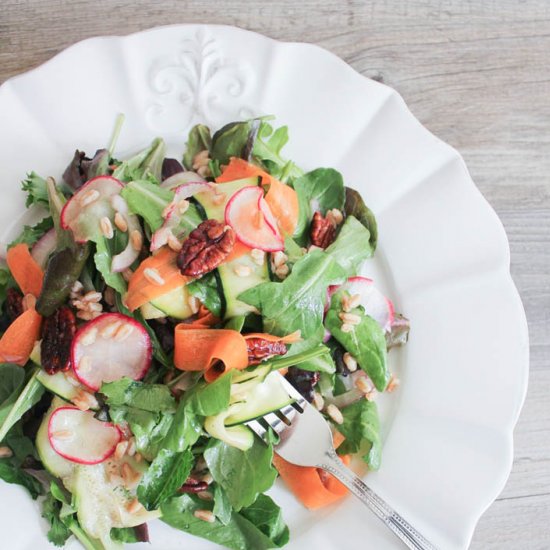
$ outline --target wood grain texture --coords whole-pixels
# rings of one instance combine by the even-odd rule
[[[550,549],[550,110],[550,3],[546,0],[378,0],[226,1],[137,0],[129,1],[3,0],[0,9],[0,81],[37,66],[73,42],[92,36],[128,33],[161,24],[199,22],[233,24],[282,39],[314,42],[336,53],[363,74],[383,81],[399,91],[422,124],[463,153],[474,180],[504,222],[510,241],[512,274],[521,293],[529,321],[531,348],[531,377],[527,400],[515,433],[516,450],[514,468],[504,492],[481,519],[472,544],[472,550]]]

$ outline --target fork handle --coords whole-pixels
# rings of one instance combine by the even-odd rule
[[[415,550],[436,550],[438,549],[394,510],[379,496],[371,489],[357,476],[353,472],[343,465],[333,448],[325,453],[326,460],[316,466],[332,474],[340,481],[374,513],[408,548]]]

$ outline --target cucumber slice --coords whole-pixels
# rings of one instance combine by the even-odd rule
[[[149,302],[140,307],[140,311],[144,319],[148,320],[149,319],[157,319],[166,317],[166,314],[155,307]]]
[[[165,315],[179,319],[185,319],[193,315],[193,313],[189,305],[189,299],[190,295],[185,285],[175,289],[155,299],[150,302],[151,306],[160,311]]]
[[[267,253],[262,265],[256,264],[248,253],[241,257],[218,267],[222,288],[226,303],[225,314],[225,320],[240,315],[245,315],[254,311],[253,307],[238,300],[237,296],[246,290],[269,280],[269,275],[267,263]],[[217,195],[210,193],[199,193],[195,197],[204,209],[208,218],[225,222],[225,208],[231,196],[244,187],[260,185],[260,178],[253,177],[220,184],[216,184]],[[239,276],[235,273],[235,268],[242,265],[251,268],[251,274],[245,277]],[[224,199],[219,201],[220,194],[224,194]]]

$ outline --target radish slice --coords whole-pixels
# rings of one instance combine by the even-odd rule
[[[170,189],[174,189],[183,184],[191,182],[205,182],[206,180],[202,177],[196,173],[192,171],[186,171],[177,173],[171,176],[162,182],[160,186],[166,188]]]
[[[31,255],[36,262],[43,268],[45,267],[49,257],[55,250],[57,245],[57,238],[55,229],[52,228],[43,235],[34,245],[31,251]]]
[[[59,455],[68,460],[79,464],[92,465],[100,463],[112,456],[122,437],[120,430],[111,423],[102,422],[96,419],[93,412],[87,411],[82,411],[75,407],[66,406],[56,409],[51,415],[48,425],[48,436],[51,446]]]
[[[165,220],[162,226],[155,231],[151,239],[151,243],[150,250],[153,252],[166,245],[170,234],[172,234],[179,238],[183,236],[185,232],[184,228],[179,228],[182,214],[179,208],[180,202],[198,193],[207,192],[212,192],[216,189],[214,185],[205,181],[193,181],[178,186],[175,190],[175,194],[171,203],[166,207],[164,215]],[[174,177],[181,174],[176,174]]]
[[[113,220],[114,210],[111,203],[111,199],[114,195],[118,195],[123,187],[121,181],[109,176],[100,176],[90,180],[78,190],[64,206],[61,213],[61,224],[63,228],[72,230],[75,240],[80,243],[96,239],[101,235],[100,220],[105,217]]]
[[[98,391],[102,383],[115,381],[125,377],[135,380],[140,380],[146,375],[151,363],[152,349],[150,337],[146,330],[140,323],[129,317],[118,313],[111,313],[102,315],[87,323],[78,331],[73,339],[71,351],[71,362],[76,376],[81,383],[94,391]]]
[[[125,219],[127,226],[127,232],[129,236],[137,232],[143,237],[141,226],[137,216],[129,214],[128,205],[122,196],[118,195],[114,195],[111,199],[111,204],[114,210],[120,214]],[[123,251],[112,258],[111,269],[114,272],[121,272],[128,268],[138,257],[141,249],[134,246],[135,241],[129,237],[127,245]]]
[[[344,289],[351,295],[359,294],[361,297],[360,305],[364,308],[366,314],[376,320],[385,331],[390,331],[395,316],[394,307],[392,301],[383,295],[375,286],[373,280],[365,277],[358,276],[349,278],[347,282],[342,285],[330,286],[328,290],[328,302],[330,305],[330,300],[333,294],[338,290]]]
[[[269,252],[284,250],[284,242],[279,232],[276,228],[276,221],[263,197],[263,188],[254,186],[249,186],[243,188],[233,195],[225,207],[225,223],[232,227],[238,240],[247,246]]]

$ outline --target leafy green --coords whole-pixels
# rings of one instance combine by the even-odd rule
[[[121,192],[121,196],[125,199],[131,212],[138,215],[143,218],[148,225],[152,232],[156,230],[162,225],[164,220],[162,214],[164,210],[172,200],[174,195],[173,192],[149,181],[143,180],[134,180],[127,184]]]
[[[369,241],[373,251],[376,250],[378,234],[376,218],[373,213],[365,204],[360,194],[356,191],[347,187],[345,189],[345,204],[344,209],[347,216],[353,215],[356,218],[366,227],[370,234],[370,238]]]
[[[358,364],[369,376],[378,390],[383,391],[388,384],[390,376],[387,366],[386,357],[387,357],[386,342],[384,332],[376,320],[365,314],[362,306],[349,312],[360,317],[360,324],[352,326],[351,332],[345,332],[341,329],[343,323],[339,316],[341,309],[342,290],[333,295],[330,308],[325,317],[325,326],[335,339],[357,360]]]
[[[20,366],[12,364],[7,363],[3,364],[0,364],[0,427],[8,415],[13,405],[19,396],[25,383],[25,371]]]
[[[254,120],[240,122],[233,122],[226,125],[213,134],[210,150],[210,155],[213,159],[217,160],[222,164],[228,164],[231,157],[243,158],[243,152],[247,144],[251,130],[252,131]]]
[[[157,181],[161,181],[162,169],[162,164],[164,160],[166,147],[164,141],[160,138],[155,138],[152,142],[150,146],[136,155],[124,161],[117,167],[113,173],[113,177],[125,182],[152,178]]]
[[[199,299],[203,303],[205,307],[218,317],[221,317],[222,311],[222,300],[218,285],[218,281],[215,273],[211,272],[198,279],[193,281],[187,285],[187,289],[191,294]]]
[[[245,324],[246,318],[247,317],[243,315],[239,315],[231,318],[225,323],[224,328],[230,330],[236,330],[237,332],[241,332]]]
[[[303,339],[318,333],[322,324],[324,307],[328,286],[340,283],[345,279],[345,273],[342,269],[331,257],[320,251],[314,251],[302,258],[295,264],[291,274],[281,283],[270,282],[259,285],[250,289],[239,295],[238,299],[255,307],[260,311],[263,317],[265,331],[275,335],[283,336],[300,329]]]
[[[57,237],[56,250],[60,251],[65,248],[73,248],[75,244],[71,231],[63,228],[61,222],[61,213],[64,206],[67,201],[63,193],[52,178],[48,178],[46,181],[48,200],[48,206],[53,222]]]
[[[380,427],[377,407],[375,402],[364,399],[362,399],[341,409],[342,414],[344,418],[344,422],[338,426],[338,430],[345,436],[345,441],[338,447],[338,452],[342,454],[356,453],[361,450],[363,444],[367,440],[369,449],[363,458],[372,470],[376,470],[380,467],[381,453]]]
[[[324,216],[327,211],[335,208],[343,211],[345,196],[343,178],[339,172],[331,168],[318,168],[301,176],[293,182],[293,186],[298,196],[299,206],[299,217],[297,226],[294,235],[300,244],[304,244],[309,224],[315,211],[320,211]]]
[[[261,501],[252,513],[252,517],[261,525],[262,529],[259,528],[245,516],[247,509],[243,509],[241,513],[233,512],[230,521],[225,525],[218,519],[211,523],[199,519],[194,516],[194,511],[210,509],[213,504],[201,500],[193,495],[182,495],[171,500],[162,506],[162,521],[177,529],[206,539],[233,550],[266,550],[283,546],[288,540],[288,530],[284,524],[272,520],[276,515],[276,510],[280,510],[275,503],[268,505],[266,501]],[[272,539],[266,535],[264,531],[271,532],[276,536]],[[266,520],[261,514],[267,516]]]
[[[274,542],[277,547],[281,547],[288,543],[289,539],[289,531],[284,521],[280,507],[268,496],[264,494],[260,494],[254,503],[250,506],[241,510],[241,514]]]
[[[53,228],[53,221],[51,217],[46,217],[33,226],[25,225],[21,233],[15,240],[10,243],[9,247],[13,246],[20,243],[24,243],[30,246],[34,245],[46,232]]]
[[[168,387],[163,384],[148,384],[130,379],[125,377],[120,380],[103,384],[100,391],[107,399],[107,404],[117,406],[126,405],[146,411],[157,412],[175,413],[176,409],[176,402]]]
[[[26,206],[28,207],[35,205],[48,206],[48,194],[46,186],[46,180],[38,175],[33,171],[27,175],[26,179],[22,183],[22,190],[27,193]]]
[[[368,230],[353,216],[348,216],[345,221],[339,233],[337,239],[324,251],[329,255],[335,259],[345,270],[349,277],[356,275],[359,268],[364,260],[372,256],[374,251],[369,241],[370,235]]]
[[[223,525],[227,525],[231,521],[232,511],[231,503],[228,498],[225,492],[219,484],[214,483],[214,506],[212,510],[216,517]]]
[[[256,439],[250,449],[243,451],[216,439],[211,439],[204,453],[204,458],[214,479],[224,491],[233,508],[237,511],[254,503],[259,494],[269,489],[274,483],[277,473],[272,465],[273,453],[273,448]]]
[[[193,160],[196,155],[202,151],[210,149],[212,140],[210,133],[210,129],[206,126],[201,124],[197,124],[190,130],[186,147],[185,153],[183,156],[183,164],[187,170],[193,170]]]
[[[137,496],[142,505],[148,510],[156,510],[162,504],[176,493],[176,492],[186,481],[190,473],[194,463],[193,453],[189,450],[181,452],[175,452],[165,449],[161,449],[154,461],[146,472],[137,488]]]
[[[43,493],[43,489],[41,483],[35,478],[21,469],[18,463],[13,458],[8,458],[0,459],[0,479],[8,483],[19,485],[27,489],[33,499],[35,499]]]
[[[65,543],[71,535],[71,531],[63,521],[60,516],[62,504],[50,491],[46,496],[42,504],[42,515],[50,524],[50,528],[47,534],[47,537],[50,542],[56,546],[64,546]]]
[[[112,528],[110,533],[110,537],[113,541],[117,542],[126,543],[135,543],[142,542],[138,537],[136,533],[135,528]]]
[[[15,282],[9,270],[4,268],[0,268],[0,309],[1,309],[6,298],[7,290],[10,287],[15,285]]]
[[[9,408],[8,413],[4,415],[4,418],[0,425],[0,442],[2,442],[14,424],[20,420],[23,415],[37,403],[42,396],[45,390],[41,383],[36,378],[39,371],[37,368],[30,377],[18,397]]]
[[[111,268],[113,256],[121,250],[114,251],[112,247],[116,244],[112,242],[114,239],[108,239],[102,236],[97,239],[96,246],[96,251],[94,255],[94,260],[96,268],[101,274],[106,284],[121,294],[125,294],[127,289],[127,285],[121,273],[113,272]],[[117,232],[118,237],[119,232]]]

